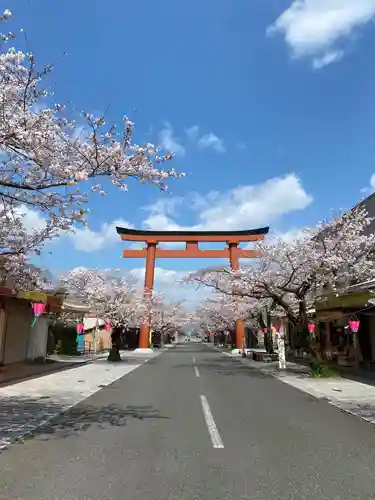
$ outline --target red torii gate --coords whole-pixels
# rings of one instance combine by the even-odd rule
[[[254,258],[258,256],[256,250],[246,250],[239,247],[240,242],[252,242],[262,240],[269,231],[269,227],[250,230],[236,231],[156,231],[140,230],[117,227],[116,229],[122,240],[135,242],[143,242],[147,245],[141,250],[123,250],[123,258],[145,258],[146,262],[144,287],[146,291],[152,292],[154,284],[155,258],[228,258],[232,269],[239,270],[239,258]],[[140,325],[139,348],[149,348],[149,326],[146,322]],[[245,330],[245,326],[243,320],[237,320],[235,328],[236,334],[236,349],[242,349]],[[228,247],[223,249],[213,250],[199,249],[199,242],[225,242]],[[185,249],[163,249],[157,248],[158,243],[166,242],[185,242]]]

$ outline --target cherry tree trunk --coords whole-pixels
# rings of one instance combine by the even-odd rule
[[[119,330],[115,329],[114,330],[111,336],[112,346],[109,354],[107,359],[112,362],[116,362],[121,361],[120,350],[120,336],[121,334]]]

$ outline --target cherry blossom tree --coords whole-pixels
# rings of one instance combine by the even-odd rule
[[[189,322],[189,314],[185,311],[183,301],[168,302],[161,294],[155,294],[152,298],[151,306],[149,309],[150,327],[156,334],[160,335],[162,346],[167,335],[172,335],[177,331],[178,331]]]
[[[124,118],[122,131],[117,131],[114,125],[106,125],[104,116],[95,116],[84,112],[81,120],[75,120],[65,105],[53,103],[53,92],[47,90],[46,78],[53,68],[51,64],[38,71],[34,54],[18,50],[5,44],[0,54],[0,244],[0,255],[20,268],[25,266],[25,256],[31,252],[39,252],[46,240],[57,237],[62,232],[72,230],[77,223],[85,223],[91,193],[105,194],[105,186],[108,182],[126,192],[129,180],[134,179],[142,183],[154,184],[162,190],[167,189],[166,182],[169,178],[179,178],[183,176],[171,168],[163,168],[166,162],[172,159],[173,153],[162,154],[153,144],[136,145],[132,140],[134,124],[128,118]],[[30,233],[23,225],[23,215],[30,210],[35,211],[43,217],[46,224],[40,229],[34,228]],[[0,17],[1,22],[9,21],[12,13],[6,9]],[[4,43],[15,37],[11,32],[0,36]],[[6,270],[13,265],[5,265]]]
[[[0,281],[2,286],[6,286],[16,291],[23,289],[31,290],[44,288],[46,283],[41,270],[29,264],[28,257],[30,253],[38,254],[47,239],[51,237],[55,231],[51,225],[47,224],[41,229],[32,229],[26,232],[22,219],[24,215],[20,207],[15,208],[14,203],[0,206]]]
[[[102,316],[104,320],[111,322],[112,326],[121,325],[128,327],[135,326],[138,322],[139,317],[143,314],[144,308],[142,296],[137,288],[134,279],[128,275],[121,275],[121,270],[111,269],[97,269],[75,268],[66,275],[62,277],[62,283],[66,288],[68,293],[81,300],[85,303],[92,312]]]
[[[128,275],[123,276],[119,270],[107,269],[103,270],[95,269],[76,268],[63,277],[61,281],[66,288],[68,293],[83,301],[91,312],[96,314],[103,319],[111,323],[112,328],[117,330],[120,327],[134,327],[138,325],[145,313],[145,307],[143,298],[138,289],[134,280]],[[120,360],[118,340],[116,336],[113,343],[114,344],[109,356],[110,361]]]
[[[195,326],[203,330],[203,332],[207,335],[214,333],[226,331],[233,329],[234,323],[236,318],[233,310],[228,305],[228,298],[219,294],[212,294],[212,296],[205,299],[201,305],[196,310],[192,321]]]
[[[236,320],[239,319],[246,321],[247,325],[254,327],[256,326],[255,308],[258,306],[255,300],[244,297],[233,296],[217,292],[211,294],[194,312],[192,316],[191,322],[196,328],[201,330],[205,335],[209,335],[213,333],[228,332],[233,330]]]
[[[268,302],[269,310],[276,308],[283,310],[292,325],[298,325],[306,330],[309,319],[309,310],[313,309],[315,297],[324,293],[347,287],[355,281],[364,281],[373,278],[375,235],[367,230],[372,220],[363,206],[359,205],[353,209],[334,216],[332,220],[321,223],[316,227],[305,231],[297,238],[291,242],[278,238],[258,244],[259,258],[253,265],[244,267],[235,272],[225,268],[219,269],[203,269],[186,277],[187,282],[205,285],[223,293],[239,299],[246,297]]]
[[[290,321],[294,324],[301,323],[306,325],[308,318],[308,310],[313,304],[316,295],[328,289],[334,290],[341,287],[347,287],[355,281],[363,281],[373,277],[373,252],[375,245],[375,234],[365,232],[372,221],[364,207],[360,206],[334,217],[331,221],[323,222],[313,229],[304,231],[302,235],[291,242],[278,238],[258,244],[259,258],[254,265],[243,267],[238,272],[227,269],[205,269],[189,275],[186,281],[206,285],[225,294],[240,297],[249,297],[257,299],[269,299],[284,310]]]

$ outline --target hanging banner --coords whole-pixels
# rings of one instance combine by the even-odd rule
[[[48,299],[48,297],[45,293],[33,291],[20,291],[17,297],[35,302],[42,302],[46,303]]]

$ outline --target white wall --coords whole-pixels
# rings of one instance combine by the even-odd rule
[[[97,324],[100,327],[105,325],[105,321],[102,319],[94,317],[84,317],[83,319],[84,329],[86,330],[90,330],[96,328]]]
[[[8,299],[6,303],[6,335],[4,349],[3,363],[8,364],[23,361],[26,359],[26,354],[30,328],[33,317],[31,305],[28,301],[13,299]]]
[[[27,348],[27,354],[26,356],[28,361],[34,361],[38,360],[41,361],[45,359],[46,355],[48,336],[48,321],[46,316],[42,316],[37,318],[36,322],[33,328],[30,328],[29,338]]]

